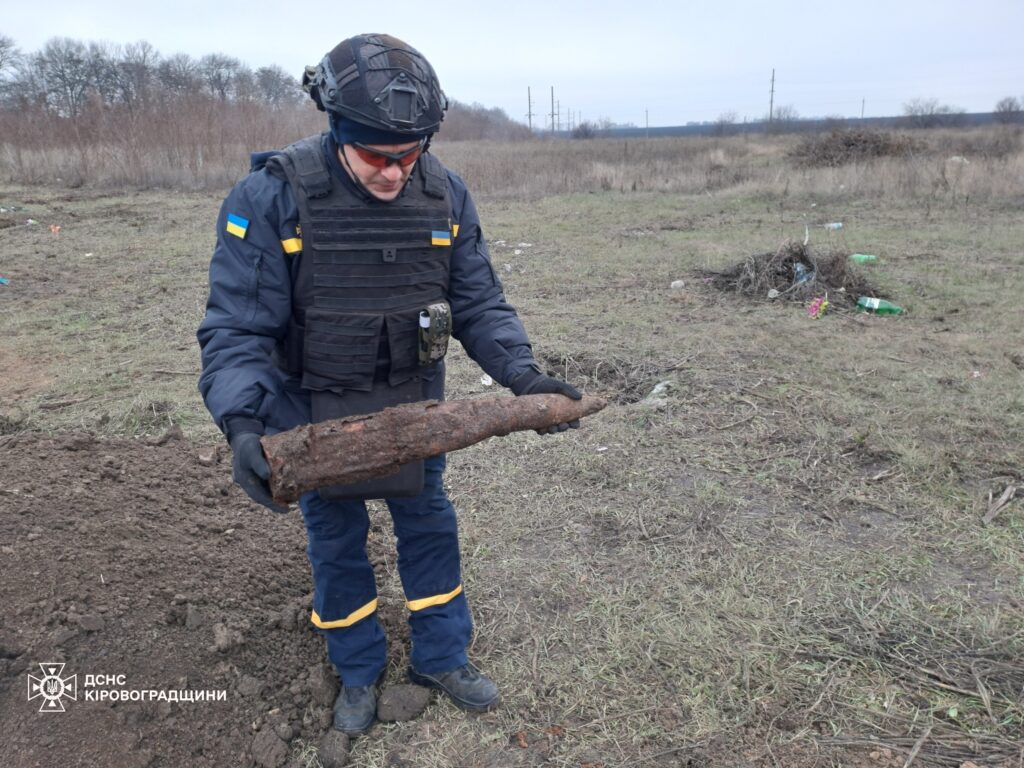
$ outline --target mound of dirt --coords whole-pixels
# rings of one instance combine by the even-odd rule
[[[212,446],[197,450],[175,433],[150,442],[99,438],[90,434],[41,435],[24,433],[0,438],[0,565],[0,722],[4,722],[0,766],[171,766],[280,765],[295,738],[315,743],[328,730],[337,680],[325,661],[324,643],[310,626],[311,579],[305,553],[305,532],[298,512],[278,516],[249,502],[231,482],[228,452]],[[172,701],[224,690],[224,700]],[[44,697],[38,687],[31,702],[32,678],[51,680]],[[62,664],[59,684],[40,665]],[[96,675],[104,675],[105,685],[87,685]],[[178,693],[152,698],[149,691]]]
[[[848,253],[836,252],[818,256],[807,246],[797,242],[788,242],[774,252],[754,255],[743,260],[730,269],[722,272],[709,271],[705,273],[709,284],[716,289],[758,299],[792,301],[805,303],[817,297],[826,295],[832,309],[852,308],[860,296],[883,296],[851,265]]]

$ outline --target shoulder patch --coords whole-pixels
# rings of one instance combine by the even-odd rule
[[[244,240],[249,224],[249,220],[234,214],[227,214],[226,231]]]

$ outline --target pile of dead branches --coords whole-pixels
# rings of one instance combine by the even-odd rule
[[[711,286],[720,290],[758,299],[795,301],[805,303],[817,297],[826,297],[833,308],[853,307],[860,296],[881,296],[850,262],[848,253],[834,251],[826,255],[815,254],[809,247],[797,242],[784,243],[776,252],[752,255],[728,270],[721,272],[707,272]]]

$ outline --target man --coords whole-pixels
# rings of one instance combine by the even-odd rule
[[[543,374],[534,360],[527,335],[492,268],[475,207],[462,180],[426,151],[448,105],[432,67],[418,51],[388,35],[359,35],[341,42],[314,68],[307,68],[303,85],[329,120],[329,132],[297,142],[283,151],[253,155],[254,171],[231,191],[220,212],[206,315],[197,333],[204,363],[199,387],[210,412],[232,445],[234,478],[253,500],[277,512],[288,511],[271,500],[265,483],[269,473],[258,437],[311,422],[374,411],[399,403],[444,398],[444,354],[450,332],[489,375],[518,394],[557,393],[580,398],[573,386]],[[364,499],[385,498],[392,516],[411,631],[411,681],[442,690],[460,707],[481,712],[497,705],[498,687],[467,660],[472,623],[461,582],[456,516],[443,487],[444,455],[406,466],[393,478],[308,492],[300,499],[315,587],[312,621],[326,636],[328,654],[343,684],[334,708],[334,726],[350,734],[365,733],[375,720],[377,682],[386,664],[385,637],[376,617],[376,580],[365,549],[369,523]]]

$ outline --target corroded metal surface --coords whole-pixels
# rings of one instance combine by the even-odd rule
[[[514,431],[542,429],[596,413],[607,405],[605,399],[589,396],[577,401],[556,393],[515,397],[497,397],[440,402],[428,401],[392,407],[377,413],[305,425],[276,435],[263,437],[262,444],[271,470],[270,489],[276,501],[286,503],[294,501],[306,491],[338,484],[347,484],[394,474],[402,464],[470,446],[489,437],[506,435]]]

